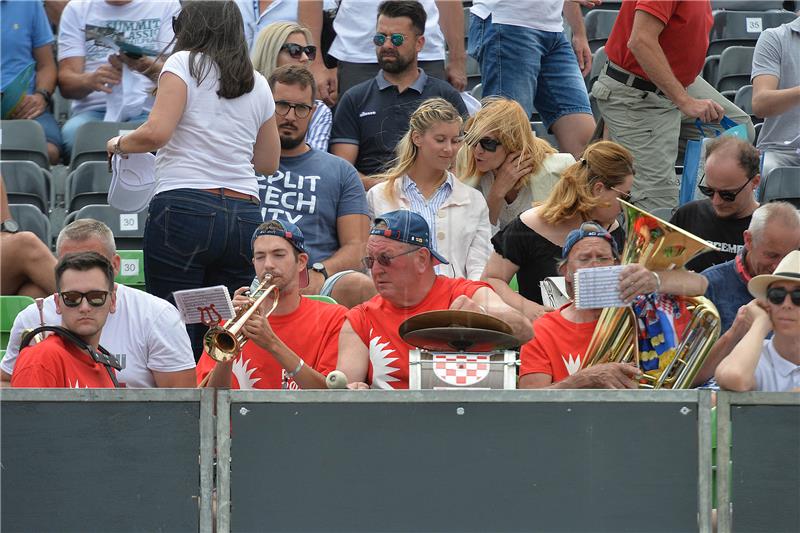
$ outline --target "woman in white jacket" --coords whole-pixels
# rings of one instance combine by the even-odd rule
[[[487,204],[480,192],[464,184],[448,171],[462,142],[462,120],[457,110],[448,102],[441,98],[433,98],[423,102],[410,118],[410,129],[397,145],[397,156],[393,167],[379,177],[385,180],[369,190],[367,196],[372,218],[397,209],[408,209],[421,215],[429,225],[433,245],[436,251],[448,259],[450,265],[436,266],[437,274],[478,280],[490,254],[490,228]]]

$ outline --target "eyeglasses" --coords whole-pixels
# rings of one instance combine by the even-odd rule
[[[608,189],[618,193],[620,199],[626,202],[630,202],[632,197],[630,193],[623,192],[616,188],[612,186],[609,186]]]
[[[478,140],[478,144],[485,150],[489,152],[496,152],[498,146],[500,146],[503,144],[499,141],[488,137],[484,137]]]
[[[769,288],[766,295],[769,302],[775,305],[780,305],[784,303],[787,294],[791,296],[791,302],[796,306],[800,307],[800,289],[794,289],[790,291],[783,287]]]
[[[368,256],[363,258],[362,261],[367,270],[374,268],[373,267],[376,260],[381,266],[388,267],[391,265],[392,260],[398,257],[416,252],[420,248],[415,248],[393,256],[392,257],[382,253],[377,255],[376,257],[372,257]]]
[[[282,45],[280,49],[281,51],[286,50],[292,59],[301,59],[304,52],[310,61],[314,61],[316,57],[317,47],[313,45],[302,46],[295,43],[287,43]]]
[[[172,27],[174,35],[176,35],[180,32],[181,26],[181,24],[179,20],[179,16],[173,16],[172,19]]]
[[[87,291],[89,292],[72,291],[60,292],[61,299],[66,307],[78,307],[85,297],[88,304],[93,307],[100,307],[105,304],[109,291],[97,290]]]
[[[753,177],[750,177],[740,188],[734,191],[716,189],[702,185],[698,185],[699,191],[705,196],[709,198],[713,198],[714,194],[717,193],[723,201],[729,202],[733,202],[741,191],[750,183]],[[705,179],[705,174],[704,174],[700,181],[701,182]]]
[[[402,46],[405,40],[405,35],[398,33],[394,33],[389,36],[385,34],[381,33],[376,33],[373,38],[374,45],[379,47],[384,45],[388,37],[390,41],[393,46],[398,47]]]
[[[275,109],[278,114],[282,116],[288,115],[289,111],[293,109],[297,118],[302,119],[308,117],[312,109],[312,106],[300,103],[296,104],[284,101],[275,101]]]

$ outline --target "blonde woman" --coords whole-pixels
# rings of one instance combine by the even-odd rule
[[[410,128],[399,142],[396,149],[397,157],[392,168],[377,178],[385,180],[369,190],[367,196],[372,217],[400,209],[411,210],[421,215],[429,225],[434,250],[444,256],[451,265],[437,265],[437,274],[472,279],[479,279],[489,255],[490,227],[486,202],[480,192],[464,184],[448,171],[462,141],[462,119],[454,106],[442,98],[433,98],[423,102],[410,118]]]
[[[466,122],[464,143],[458,155],[457,174],[462,181],[480,190],[487,201],[490,221],[494,233],[504,228],[520,214],[534,204],[543,202],[559,179],[562,171],[576,161],[571,154],[560,153],[545,140],[537,138],[533,132],[524,109],[516,101],[501,97],[492,97],[484,99],[482,108]]]
[[[254,69],[268,79],[275,69],[284,65],[297,64],[309,67],[316,57],[318,52],[317,47],[312,44],[312,37],[309,29],[292,22],[276,22],[267,26],[259,33],[251,52]],[[332,112],[322,101],[317,99],[306,137],[306,142],[313,148],[328,152],[328,147],[332,122]]]

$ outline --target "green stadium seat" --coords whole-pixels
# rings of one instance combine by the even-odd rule
[[[34,303],[34,299],[27,296],[18,296],[4,295],[0,297],[0,349],[5,350],[8,344],[10,332],[17,314],[25,308]]]
[[[305,297],[310,299],[313,300],[324,302],[326,303],[337,304],[336,300],[329,296],[319,295],[305,295]]]
[[[121,259],[120,271],[115,280],[117,283],[143,290],[145,286],[145,277],[143,257],[143,250],[118,250],[117,252]]]

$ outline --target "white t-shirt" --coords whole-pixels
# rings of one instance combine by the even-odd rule
[[[100,45],[94,40],[86,40],[86,25],[113,28],[115,32],[123,32],[126,42],[161,53],[173,39],[172,18],[180,12],[180,3],[176,0],[134,0],[124,5],[112,5],[103,0],[71,0],[62,13],[58,39],[58,60],[74,57],[85,57],[84,72],[93,72],[102,65],[108,63],[108,56],[117,53],[115,49]],[[153,98],[151,94],[154,84],[148,77],[126,68],[123,74],[122,98],[126,112],[120,119],[132,118],[152,109]],[[108,94],[95,90],[83,99],[73,101],[72,114],[105,108]]]
[[[165,63],[161,75],[167,72],[175,74],[185,82],[187,87],[187,100],[183,114],[169,142],[156,153],[156,173],[157,181],[155,194],[180,188],[205,189],[224,187],[257,197],[259,193],[256,175],[252,162],[254,148],[259,128],[274,115],[275,106],[271,91],[265,78],[255,71],[255,84],[252,91],[234,99],[228,99],[217,96],[219,83],[215,64],[199,86],[196,79],[189,74],[189,51],[181,51],[172,55]],[[201,60],[199,54],[194,61]]]
[[[195,363],[187,331],[176,308],[164,300],[137,289],[117,284],[116,312],[109,315],[101,334],[100,345],[116,356],[123,368],[117,375],[120,384],[132,388],[148,388],[156,386],[151,370],[159,372],[175,372],[195,368]],[[23,331],[39,327],[40,319],[38,310],[33,303],[19,313],[11,330],[7,352],[0,365],[4,372],[12,374],[19,353],[18,350]],[[43,309],[45,325],[62,325],[61,316],[56,312],[53,295],[45,299]]]
[[[330,55],[340,60],[353,63],[377,63],[375,47],[372,41],[376,30],[379,0],[342,0],[333,23],[336,32],[336,36],[329,50]],[[419,0],[427,14],[425,30],[425,44],[417,59],[423,61],[445,60],[445,42],[443,34],[439,26],[439,12],[434,0]]]
[[[502,24],[520,26],[550,32],[563,32],[563,26],[562,13],[565,0],[538,0],[534,3],[530,0],[474,0],[470,12],[484,20],[491,14],[493,24]]]
[[[761,356],[756,367],[755,376],[756,385],[755,390],[759,391],[774,392],[787,392],[800,387],[800,365],[797,365],[785,359],[775,350],[772,338],[764,341]]]

